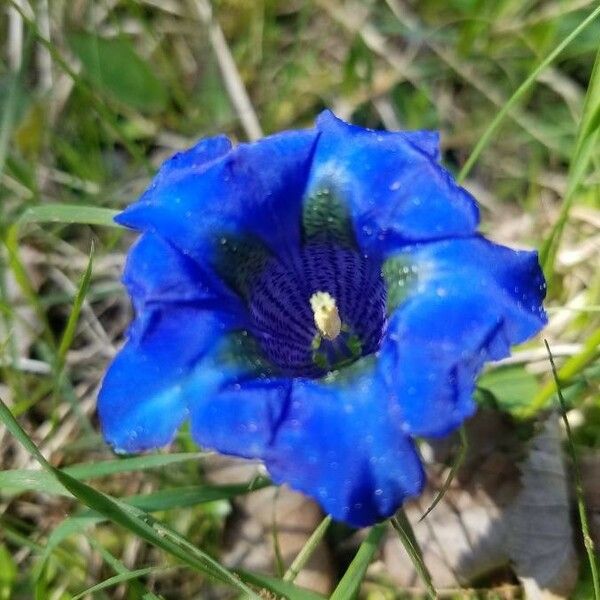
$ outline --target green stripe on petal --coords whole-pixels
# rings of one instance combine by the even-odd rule
[[[327,187],[322,187],[311,193],[304,203],[302,218],[303,233],[306,241],[317,239],[328,241],[351,247],[356,247],[356,243],[350,214],[346,205],[339,195]]]
[[[408,255],[397,255],[385,261],[382,267],[382,275],[385,281],[387,290],[387,313],[390,314],[404,301],[417,281],[417,270],[415,264]]]

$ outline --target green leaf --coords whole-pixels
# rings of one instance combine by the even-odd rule
[[[0,600],[9,600],[12,596],[12,590],[17,578],[18,571],[17,566],[11,554],[7,549],[4,544],[0,544]]]
[[[93,83],[122,103],[146,112],[158,112],[166,107],[168,99],[167,88],[156,76],[148,64],[137,54],[129,41],[123,37],[107,39],[84,31],[69,36],[68,40],[72,50],[81,61],[85,73]]]
[[[161,490],[153,493],[131,496],[123,500],[132,507],[148,512],[160,511],[195,506],[201,503],[210,501],[225,500],[260,489],[271,484],[268,480],[262,479],[249,483],[214,486],[201,485]],[[87,528],[106,521],[107,519],[93,510],[87,510],[77,515],[67,518],[54,529],[49,537],[41,562],[42,566],[57,546],[70,536],[82,532]]]
[[[438,597],[432,582],[431,576],[424,562],[422,553],[410,523],[402,507],[394,517],[390,519],[392,525],[398,534],[402,543],[414,566],[417,573],[424,584],[431,599],[434,600]]]
[[[178,453],[176,454],[159,454],[126,458],[95,463],[85,463],[64,468],[63,471],[76,478],[82,480],[97,478],[122,473],[157,468],[200,458],[207,455],[202,453]],[[19,493],[23,491],[35,491],[59,495],[70,495],[68,491],[47,471],[28,469],[14,469],[0,472],[0,490],[4,493]]]
[[[191,568],[223,583],[228,584],[255,600],[259,600],[257,596],[233,574],[208,555],[188,541],[182,536],[148,514],[123,502],[98,491],[68,474],[50,465],[30,438],[18,423],[4,402],[0,399],[0,419],[8,429],[35,458],[46,471],[52,475],[83,504],[96,511],[115,524],[119,525],[149,543],[161,549]]]
[[[120,226],[113,219],[120,211],[97,207],[81,205],[55,203],[57,204],[47,204],[31,207],[24,211],[19,218],[16,225],[21,226],[27,223],[55,223],[78,224],[96,225],[119,228]]]
[[[477,385],[479,389],[491,394],[497,407],[507,412],[515,413],[530,405],[538,390],[538,384],[536,378],[522,366],[509,366],[491,370],[480,377]]]
[[[73,341],[75,334],[77,325],[85,297],[88,291],[91,280],[93,264],[94,248],[92,243],[87,267],[81,279],[65,329],[58,348],[57,357],[57,371],[59,374],[64,366],[67,353]]]
[[[332,517],[327,515],[311,535],[305,544],[283,576],[283,580],[286,581],[293,582],[296,577],[310,558],[323,539],[332,521]]]
[[[144,576],[154,572],[158,572],[167,570],[163,567],[149,567],[121,573],[107,579],[81,592],[73,597],[72,600],[77,600],[89,594],[91,594],[124,582]]]
[[[330,597],[330,600],[348,600],[353,598],[357,593],[362,582],[367,569],[374,555],[378,548],[385,531],[385,524],[381,523],[372,527],[367,536],[360,546],[354,558]]]
[[[245,571],[243,570],[236,570],[236,572],[242,580],[256,587],[262,588],[274,593],[279,597],[289,600],[323,600],[324,596],[308,590],[299,587],[290,582],[285,581],[259,573]]]
[[[585,97],[582,117],[578,128],[574,150],[570,162],[567,183],[567,187],[559,216],[551,232],[540,250],[539,256],[547,281],[553,282],[554,263],[561,237],[568,219],[570,209],[575,197],[575,193],[581,183],[593,157],[598,155],[598,139],[600,124],[600,49],[599,47]]]
[[[520,100],[533,85],[544,70],[562,53],[564,49],[580,35],[600,14],[600,7],[598,7],[589,15],[544,58],[531,72],[528,76],[515,91],[509,99],[496,114],[494,118],[480,137],[478,142],[460,171],[456,179],[460,183],[464,181],[482,152],[487,146],[496,130],[510,111],[517,105]]]

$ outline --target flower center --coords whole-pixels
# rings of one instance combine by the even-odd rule
[[[244,299],[248,313],[248,332],[258,344],[262,358],[267,360],[274,372],[287,376],[317,378],[339,369],[379,349],[385,326],[387,291],[381,261],[366,256],[360,252],[356,243],[347,206],[333,190],[325,186],[313,193],[303,205],[300,241],[291,243],[280,255],[276,255],[255,237],[221,237],[217,257],[217,270],[230,287]]]
[[[249,250],[238,247],[234,269],[228,270],[231,284],[244,299],[248,310],[249,324],[248,332],[258,343],[262,354],[275,370],[287,376],[319,377],[352,363],[362,356],[375,352],[379,347],[386,319],[386,290],[379,262],[366,258],[354,249],[330,242],[305,244],[294,256],[283,259],[255,249]]]

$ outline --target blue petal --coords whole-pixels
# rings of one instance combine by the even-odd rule
[[[144,310],[160,305],[175,304],[192,304],[206,308],[216,308],[240,315],[244,312],[241,302],[222,282],[198,263],[184,254],[171,244],[154,233],[149,232],[142,235],[132,247],[126,261],[123,280],[133,301],[138,314],[142,314]]]
[[[196,393],[202,394],[202,385],[197,380],[202,371],[201,360],[208,351],[224,334],[231,325],[224,315],[192,307],[178,306],[163,310],[159,308],[148,309],[134,323],[129,332],[130,338],[110,366],[103,381],[98,400],[98,410],[104,436],[117,452],[139,452],[163,446],[171,441],[178,427],[188,415],[186,392],[188,387],[193,386]]]
[[[380,369],[390,388],[395,391],[406,431],[414,435],[443,436],[473,413],[475,406],[472,398],[476,377],[484,361],[501,359],[509,354],[510,345],[521,342],[538,332],[547,321],[541,304],[546,290],[536,253],[512,250],[478,237],[472,239],[447,241],[406,248],[405,254],[413,264],[417,279],[408,296],[392,315],[380,353]]]
[[[226,155],[232,148],[231,142],[224,134],[202,139],[191,148],[177,153],[163,163],[145,194],[148,198],[156,194],[161,194],[160,189],[165,186],[174,175],[188,176],[192,173],[199,174],[206,170],[212,163]]]
[[[374,369],[370,367],[345,381],[294,380],[290,404],[282,419],[271,449],[266,456],[266,465],[274,480],[306,493],[317,499],[325,511],[336,519],[358,527],[368,525],[391,516],[406,498],[417,495],[421,490],[424,479],[422,467],[413,443],[401,430],[396,408],[382,381],[374,376]],[[362,359],[353,369],[360,368],[363,363],[369,365],[369,359]],[[341,377],[349,376],[342,372]]]
[[[398,133],[365,130],[337,119],[330,111],[324,111],[317,121],[317,127],[321,134],[315,153],[309,186],[309,196],[321,190],[332,190],[345,200],[350,208],[357,240],[362,249],[374,255],[385,256],[403,243],[472,235],[478,226],[478,208],[473,198],[454,182],[450,174],[437,164],[438,152],[433,135],[426,132]]]
[[[197,168],[185,152],[179,160],[167,163],[151,186],[138,202],[127,208],[117,219],[119,223],[143,231],[155,231],[198,261],[210,262],[218,248],[218,240],[234,236],[256,236],[275,252],[284,253],[298,240],[302,194],[304,190],[317,134],[314,130],[286,132],[266,138],[252,144],[241,144],[217,160]]]
[[[227,454],[249,458],[264,458],[276,432],[288,401],[292,381],[283,379],[256,379],[241,383],[235,383],[235,378],[230,376],[231,381],[225,384],[222,377],[218,383],[218,390],[212,395],[198,395],[190,401],[190,411],[193,438],[201,446]],[[220,372],[217,364],[214,368],[215,375]]]

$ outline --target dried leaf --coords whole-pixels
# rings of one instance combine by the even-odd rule
[[[473,583],[477,578],[498,574],[501,583],[511,582],[510,566],[514,564],[514,571],[525,589],[526,597],[534,600],[566,596],[574,585],[577,572],[576,556],[572,541],[568,488],[556,417],[550,417],[528,443],[519,441],[515,426],[501,414],[483,409],[468,425],[469,451],[465,463],[442,501],[423,522],[417,523],[446,476],[434,463],[429,466],[430,482],[425,494],[406,508],[437,590]],[[407,555],[395,536],[389,535],[385,541],[383,557],[387,570],[395,585],[406,587],[421,587]],[[448,443],[443,441],[433,447],[436,459],[440,460],[448,450]]]

